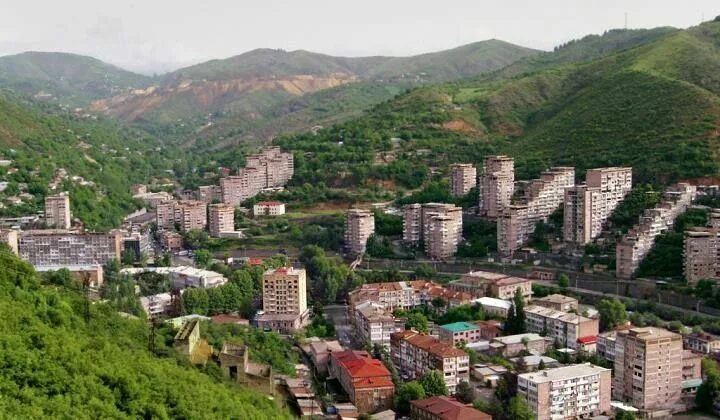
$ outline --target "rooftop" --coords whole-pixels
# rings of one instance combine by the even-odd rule
[[[443,325],[439,327],[448,330],[454,333],[462,332],[466,331],[477,330],[478,326],[469,322],[457,322]]]
[[[358,351],[348,350],[348,351],[331,352],[331,358],[344,368],[352,379],[354,388],[370,388],[390,386],[394,386],[392,380],[390,372],[380,360],[374,359],[365,351]]]
[[[542,298],[536,299],[537,301],[553,303],[561,304],[577,302],[577,299],[563,295],[559,294],[553,294]]]
[[[679,339],[682,337],[678,334],[662,328],[652,327],[636,327],[626,330],[618,331],[618,336],[629,336],[636,337],[641,340],[645,341],[657,339]]]
[[[274,206],[281,205],[284,203],[277,201],[262,201],[258,202],[254,205],[261,206]]]
[[[392,338],[400,338],[406,341],[413,346],[420,348],[431,354],[441,357],[468,357],[467,353],[462,350],[455,347],[449,343],[443,342],[436,338],[428,335],[419,333],[411,330],[407,330],[401,332],[393,333]]]
[[[445,396],[435,396],[427,399],[411,401],[412,406],[424,411],[431,413],[441,420],[490,420],[493,418],[488,414],[475,409],[460,402],[453,398]]]
[[[488,297],[481,297],[472,301],[472,303],[478,303],[483,306],[487,306],[496,307],[502,308],[508,310],[512,307],[512,303],[506,300],[496,298]]]
[[[533,314],[547,318],[557,319],[567,323],[578,324],[583,322],[592,321],[590,318],[587,318],[577,314],[564,312],[541,306],[531,305],[524,309],[525,313]]]
[[[523,334],[519,334],[494,338],[493,341],[501,343],[506,345],[522,343],[524,338],[531,342],[541,340],[545,340],[545,338],[536,333],[525,333]]]
[[[593,365],[589,363],[572,365],[549,369],[538,372],[527,373],[519,375],[519,377],[535,383],[542,383],[582,377],[599,374],[603,372],[610,372],[610,370],[608,369]]]

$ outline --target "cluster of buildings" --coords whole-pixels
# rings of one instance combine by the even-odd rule
[[[418,246],[424,243],[424,249],[427,256],[432,259],[447,259],[456,253],[458,246],[462,240],[462,209],[452,204],[440,203],[426,203],[424,204],[411,204],[403,207],[403,240],[407,245]]]
[[[651,249],[657,236],[672,228],[676,218],[687,210],[696,196],[696,187],[686,183],[679,183],[670,187],[665,191],[662,201],[653,208],[645,210],[639,221],[620,241],[616,246],[616,276],[623,278],[631,278],[643,259]]]
[[[684,257],[684,275],[686,279],[690,284],[694,284],[703,279],[716,280],[720,279],[720,209],[713,209],[709,216],[708,226],[703,228],[694,228],[685,232],[683,255]]]
[[[246,166],[238,170],[237,175],[224,177],[220,179],[219,191],[222,202],[236,206],[240,205],[244,201],[258,194],[264,190],[272,189],[284,186],[292,177],[294,172],[294,161],[292,153],[282,152],[279,147],[267,147],[257,154],[247,155],[246,160]],[[211,198],[216,198],[216,189],[204,189],[205,195]]]

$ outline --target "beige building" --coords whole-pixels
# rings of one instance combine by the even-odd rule
[[[253,205],[253,215],[257,217],[258,216],[277,216],[284,215],[286,211],[285,204],[281,202],[277,201],[261,201]]]
[[[554,344],[552,339],[544,337],[536,333],[524,333],[515,335],[496,337],[490,342],[489,350],[491,353],[505,357],[514,357],[525,351],[539,353],[543,353]]]
[[[70,229],[71,223],[70,199],[68,192],[45,197],[45,223],[47,227],[58,229]]]
[[[397,309],[410,309],[430,304],[434,298],[439,298],[445,301],[450,307],[469,303],[471,296],[466,293],[452,291],[437,283],[421,280],[408,281],[377,283],[367,283],[350,292],[348,296],[351,307],[354,308],[365,302],[373,302],[381,304],[389,311]]]
[[[183,236],[176,232],[164,230],[159,232],[160,242],[162,248],[169,250],[178,250],[182,249],[183,245]]]
[[[283,333],[290,333],[303,327],[309,318],[309,311],[307,306],[306,271],[302,269],[298,269],[291,267],[283,267],[266,271],[263,277],[263,311],[257,315],[258,328],[268,328]]]
[[[346,212],[345,231],[345,247],[348,253],[354,255],[361,254],[365,252],[368,239],[375,233],[375,221],[373,212],[371,210],[357,209],[350,209]]]
[[[168,201],[157,204],[156,219],[158,228],[170,229],[174,229],[177,223],[183,231],[193,230],[203,230],[207,225],[207,203],[201,201],[189,200],[180,200],[178,201]]]
[[[0,242],[6,243],[13,253],[18,254],[18,231],[13,229],[0,229]]]
[[[212,185],[205,186],[198,186],[197,198],[198,200],[209,204],[217,202],[222,200],[222,190],[220,186]]]
[[[81,233],[64,230],[31,230],[21,232],[18,241],[18,248],[19,256],[24,260],[35,266],[103,265],[112,260],[120,261],[121,255],[123,234],[119,231],[113,231],[109,233]]]
[[[703,279],[708,279],[715,280],[720,279],[720,209],[714,209],[709,217],[708,227],[702,228],[694,228],[685,232],[684,247],[684,274],[686,279],[690,284],[694,284]]]
[[[443,373],[444,379],[450,393],[454,393],[457,386],[461,381],[469,381],[469,373],[470,367],[468,354],[464,351],[455,347],[452,343],[444,342],[431,336],[409,330],[391,334],[391,357],[401,376],[410,380],[418,379],[430,370],[437,370]]]
[[[661,328],[651,327],[638,327],[616,332],[613,388],[613,399],[626,402],[639,409],[649,411],[670,408],[680,402],[682,395],[682,359],[683,343],[680,335]]]
[[[445,259],[455,254],[458,245],[462,239],[462,209],[452,204],[438,203],[427,203],[425,204],[413,204],[403,207],[403,240],[407,243],[416,245],[422,241],[425,245],[425,252],[431,259]]]
[[[586,363],[584,364],[572,365],[535,372],[520,374],[518,378],[518,395],[524,398],[539,420],[588,418],[601,415],[611,415],[611,370]]]
[[[222,232],[231,232],[235,230],[234,223],[234,216],[235,208],[231,205],[220,203],[216,204],[210,204],[208,207],[208,224],[210,235],[219,237]]]
[[[694,333],[683,335],[683,342],[684,348],[700,353],[708,354],[720,352],[720,337],[702,332]]]
[[[632,188],[632,169],[623,167],[611,167],[587,170],[586,179],[586,184],[575,186],[565,190],[563,235],[565,241],[584,244],[589,242],[600,234],[605,223],[617,206],[626,196]]]
[[[280,147],[267,147],[257,154],[247,155],[246,160],[246,167],[238,170],[237,175],[221,178],[220,183],[222,202],[237,206],[247,199],[255,196],[263,190],[282,187],[291,179],[294,172],[294,162],[292,153],[281,152]]]
[[[498,273],[483,271],[472,271],[465,274],[458,280],[450,282],[448,286],[451,290],[468,293],[475,298],[486,297],[484,296],[493,297],[504,300],[512,300],[518,287],[520,289],[526,302],[530,301],[532,294],[532,280],[525,278],[510,276],[502,273]]]
[[[391,311],[388,311],[383,304],[367,301],[355,306],[355,315],[354,319],[356,328],[362,340],[373,345],[377,344],[389,349],[390,345],[390,338],[391,334],[398,331],[395,319]]]
[[[575,172],[573,167],[555,167],[542,173],[539,179],[533,180],[526,185],[523,196],[518,202],[505,207],[498,219],[498,252],[504,255],[510,255],[515,251],[523,247],[528,241],[538,222],[545,222],[550,215],[562,204],[565,197],[565,189],[574,186],[574,176]]]
[[[620,240],[616,247],[616,275],[621,278],[631,278],[634,273],[655,242],[656,237],[672,227],[676,218],[687,210],[696,196],[696,187],[686,183],[678,183],[668,188],[664,194],[663,200],[652,209],[646,209],[636,225]]]
[[[484,166],[478,182],[479,198],[479,214],[486,217],[495,218],[499,217],[503,210],[510,204],[514,191],[514,159],[507,156],[486,156],[484,162]]]
[[[599,321],[596,319],[587,318],[574,313],[569,313],[545,307],[532,305],[524,309],[526,319],[527,331],[532,332],[541,333],[559,343],[561,346],[573,349],[580,349],[580,340],[587,338],[593,338],[597,336],[599,332]]]
[[[533,300],[533,304],[539,306],[565,312],[576,311],[578,310],[578,300],[574,298],[567,296],[559,294],[553,294],[544,297]]]
[[[455,196],[465,196],[471,189],[477,185],[477,172],[475,167],[470,164],[454,164],[450,166],[450,186],[451,194]]]

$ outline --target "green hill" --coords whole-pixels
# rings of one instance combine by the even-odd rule
[[[12,89],[20,93],[35,95],[44,92],[63,102],[78,106],[86,105],[90,101],[119,94],[131,88],[140,88],[152,84],[152,78],[136,74],[116,67],[91,57],[67,53],[41,52],[26,52],[20,54],[0,57],[0,86]]]
[[[580,177],[586,168],[613,165],[633,165],[636,181],[661,182],[720,175],[718,144],[720,127],[720,23],[706,23],[700,26],[663,35],[654,41],[579,64],[565,64],[525,75],[496,80],[474,80],[420,88],[377,106],[362,117],[312,135],[303,135],[280,139],[276,143],[303,156],[296,161],[296,182],[325,182],[331,185],[373,184],[379,180],[393,180],[400,186],[412,188],[427,179],[427,166],[446,170],[448,163],[463,161],[478,162],[488,153],[507,153],[515,156],[519,179],[534,176],[551,165],[575,165]]]
[[[253,391],[220,381],[177,359],[152,355],[148,350],[148,322],[143,319],[128,319],[121,317],[105,304],[97,303],[90,305],[88,318],[82,294],[41,282],[32,267],[13,256],[6,247],[0,245],[0,312],[4,315],[0,329],[0,390],[3,396],[0,400],[0,408],[5,418],[132,418],[283,419],[291,416],[277,408],[274,402]]]

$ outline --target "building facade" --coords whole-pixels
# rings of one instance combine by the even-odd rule
[[[264,190],[282,187],[292,178],[294,171],[294,162],[292,153],[282,152],[279,147],[269,147],[264,149],[259,153],[246,156],[246,166],[238,170],[237,175],[220,178],[220,185],[222,202],[236,206]]]
[[[18,250],[20,258],[35,266],[57,266],[105,264],[113,260],[120,261],[123,242],[123,234],[119,231],[113,231],[109,233],[81,233],[63,230],[33,230],[22,232],[18,239]]]
[[[208,224],[209,232],[211,236],[219,237],[222,232],[231,232],[235,230],[234,223],[234,216],[235,210],[234,206],[222,203],[208,205]]]
[[[372,358],[366,351],[348,351],[334,352],[330,353],[329,370],[330,376],[337,379],[357,409],[358,414],[374,413],[392,408],[394,399],[394,386],[391,374],[381,361]]]
[[[510,203],[514,192],[514,159],[510,157],[501,155],[499,156],[485,156],[483,169],[478,182],[479,198],[479,215],[491,218],[497,218]]]
[[[450,166],[450,186],[451,194],[455,196],[465,196],[471,189],[477,185],[477,172],[475,167],[470,164],[454,164]]]
[[[0,242],[7,244],[11,251],[17,255],[18,253],[18,231],[13,229],[0,229]]]
[[[195,230],[204,230],[207,225],[207,203],[201,201],[191,200],[180,200],[178,201],[172,200],[158,203],[156,210],[156,220],[158,228],[169,229],[174,229],[177,224],[184,231]]]
[[[355,306],[354,321],[356,330],[364,342],[368,342],[372,345],[378,344],[389,350],[390,344],[390,338],[391,334],[398,331],[395,319],[391,312],[386,309],[384,305],[371,301],[367,301]]]
[[[407,244],[416,245],[424,241],[426,255],[433,259],[445,259],[455,254],[457,247],[462,240],[462,209],[452,204],[438,203],[428,203],[424,204],[413,204],[403,207],[403,239]]]
[[[277,269],[266,271],[263,276],[263,312],[256,317],[259,328],[268,328],[283,333],[290,333],[303,327],[309,318],[309,311],[307,306],[306,271],[302,269],[298,269],[291,267],[282,267]]]
[[[345,247],[350,255],[358,255],[365,252],[368,239],[375,233],[375,225],[374,214],[371,210],[355,209],[350,209],[346,212],[345,231]]]
[[[576,311],[578,310],[578,300],[574,298],[567,296],[559,294],[553,294],[537,299],[533,299],[533,305],[540,306],[556,310],[565,312]]]
[[[587,318],[574,313],[569,313],[540,306],[531,305],[524,309],[526,320],[527,330],[530,332],[542,333],[551,338],[562,346],[573,349],[579,349],[580,340],[589,337],[596,337],[599,332],[599,321],[596,319]]]
[[[505,274],[483,271],[472,271],[465,274],[458,280],[450,282],[448,286],[451,290],[468,293],[475,298],[488,297],[493,297],[504,300],[512,300],[518,288],[519,288],[526,302],[530,301],[532,294],[532,280],[525,278],[510,276]]]
[[[683,335],[683,344],[685,349],[700,353],[707,354],[720,352],[720,337],[702,332],[692,333]]]
[[[68,193],[65,192],[60,194],[47,196],[45,198],[45,223],[47,227],[57,229],[66,230],[71,228],[71,221],[70,198]]]
[[[482,339],[479,326],[469,322],[457,322],[449,324],[441,325],[439,330],[440,332],[439,336],[440,340],[448,342],[456,346],[462,343],[467,344],[476,343]]]
[[[253,205],[253,215],[257,217],[260,216],[275,216],[284,215],[286,211],[284,203],[277,201],[261,201]]]

